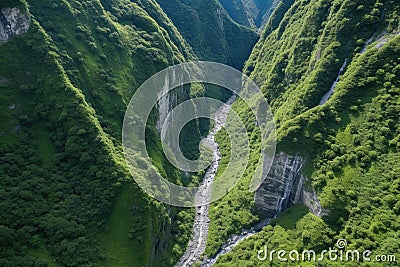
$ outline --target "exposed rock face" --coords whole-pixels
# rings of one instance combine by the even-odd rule
[[[267,177],[259,188],[255,194],[255,203],[259,211],[268,218],[274,218],[284,209],[295,203],[301,202],[307,206],[314,215],[321,216],[325,214],[318,200],[316,193],[313,189],[309,192],[303,185],[307,178],[301,173],[301,169],[305,162],[304,157],[297,155],[291,156],[281,152],[275,158],[270,171]]]
[[[310,192],[304,189],[302,191],[301,202],[309,208],[310,212],[319,217],[324,216],[328,214],[328,210],[322,208],[316,193],[314,189],[313,188]]]
[[[189,97],[188,93],[185,93],[184,87],[180,86],[179,92],[173,91],[173,93],[167,93],[170,86],[170,81],[173,85],[177,80],[182,78],[177,76],[176,78],[175,69],[172,74],[172,77],[168,76],[165,77],[164,85],[162,90],[159,94],[159,97],[163,96],[158,102],[157,106],[159,115],[156,125],[157,130],[161,133],[161,130],[166,119],[168,115],[176,105],[184,100],[188,99]],[[178,100],[178,95],[180,96]]]
[[[17,8],[2,8],[0,11],[0,44],[7,42],[10,38],[14,36],[23,34],[28,31],[30,24],[31,20],[29,16],[23,13]]]
[[[290,202],[290,196],[294,193],[296,196],[296,190],[295,186],[296,182],[299,183],[301,174],[300,175],[300,170],[304,162],[303,158],[300,156],[289,156],[281,152],[277,155],[276,155],[270,171],[266,178],[255,194],[255,202],[258,208],[266,217],[271,218],[275,217],[285,208],[289,206]]]

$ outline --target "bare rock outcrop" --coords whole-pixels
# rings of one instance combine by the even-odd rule
[[[326,212],[321,206],[316,193],[313,188],[308,189],[303,185],[308,178],[301,173],[301,169],[306,161],[302,156],[298,155],[291,156],[281,152],[275,158],[270,171],[266,178],[255,194],[255,203],[259,212],[268,218],[274,218],[283,210],[296,203],[302,203],[306,205],[312,213],[318,216],[322,216],[326,214]]]
[[[18,8],[14,7],[15,8],[2,8],[0,11],[0,44],[4,43],[14,36],[23,34],[27,32],[30,26],[31,18],[27,15],[21,12]]]

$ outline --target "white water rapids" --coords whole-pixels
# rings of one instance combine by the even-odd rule
[[[215,125],[206,138],[201,141],[207,143],[213,150],[213,160],[203,179],[196,197],[202,198],[202,203],[207,202],[211,195],[211,186],[218,168],[221,157],[218,145],[215,141],[215,136],[220,129],[224,126],[230,107],[235,100],[235,96],[232,96],[228,101],[217,110],[214,120]],[[208,215],[209,211],[209,205],[205,205],[196,207],[196,213],[193,231],[193,237],[189,242],[185,252],[175,266],[192,266],[195,262],[199,261],[201,256],[205,249],[208,235],[208,229],[210,220]]]
[[[201,257],[205,250],[207,241],[209,224],[209,205],[205,205],[196,207],[196,214],[193,229],[193,236],[189,242],[186,250],[181,258],[175,265],[175,267],[185,267],[194,265],[196,262],[200,262],[202,267],[209,267],[215,264],[219,257],[229,252],[241,241],[257,233],[270,222],[271,218],[264,219],[255,225],[250,229],[244,229],[239,235],[231,235],[227,241],[223,244],[218,252],[211,258],[202,259]],[[216,144],[214,139],[217,132],[224,126],[230,107],[235,99],[235,97],[231,97],[216,113],[214,120],[215,121],[215,125],[206,138],[201,141],[206,142],[213,150],[213,160],[203,179],[197,196],[202,198],[203,202],[207,202],[211,194],[211,186],[218,168],[221,157],[218,145]],[[293,179],[288,179],[283,196],[279,199],[277,209],[274,218],[282,211],[284,201],[289,198],[291,192]]]

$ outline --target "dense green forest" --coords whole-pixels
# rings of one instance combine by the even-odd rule
[[[271,249],[312,249],[318,252],[333,246],[339,238],[346,239],[350,249],[371,249],[374,254],[392,254],[400,259],[400,74],[400,5],[394,0],[282,0],[268,18],[264,18],[274,1],[242,0],[229,1],[205,0],[194,1],[180,0],[0,0],[0,38],[8,34],[5,8],[18,8],[18,16],[31,25],[25,34],[15,34],[0,43],[0,266],[173,266],[182,255],[192,234],[195,210],[168,206],[151,199],[136,185],[126,167],[121,142],[121,129],[126,106],[137,88],[153,74],[171,65],[200,59],[225,63],[242,70],[258,84],[271,105],[277,127],[277,150],[290,155],[302,155],[307,161],[301,172],[309,178],[305,186],[315,189],[327,215],[320,217],[313,214],[303,205],[294,205],[253,236],[239,243],[232,251],[218,258],[215,266],[282,266],[281,262],[258,261],[256,252],[266,245]],[[210,206],[207,245],[204,257],[213,257],[232,234],[238,234],[264,218],[255,205],[254,196],[248,189],[258,158],[260,133],[246,105],[240,99],[231,106],[242,118],[248,131],[251,148],[250,160],[243,178],[231,192]],[[156,126],[159,110],[153,109],[146,131],[146,145],[154,164],[167,179],[178,184],[197,185],[204,173],[186,175],[166,161]],[[180,142],[185,155],[196,159],[199,138],[206,135],[209,126],[207,121],[192,121],[182,132]],[[227,94],[210,85],[185,86],[186,93],[176,92],[177,102],[203,95],[226,100]],[[226,131],[221,130],[216,137],[222,156],[216,179],[229,162],[230,141]],[[331,262],[323,261],[320,266],[377,266],[378,263]],[[326,103],[319,103],[337,77],[341,66],[345,66],[333,94]],[[266,23],[259,36],[256,29]],[[304,266],[315,266],[311,263],[300,263]]]
[[[270,249],[313,249],[319,252],[335,244],[336,240],[343,238],[347,240],[350,249],[370,249],[376,254],[393,254],[399,257],[399,199],[399,127],[399,70],[400,50],[399,5],[394,1],[289,1],[282,1],[271,18],[245,67],[245,72],[259,84],[270,102],[277,124],[278,150],[290,154],[301,154],[308,159],[302,173],[311,178],[308,184],[317,190],[322,205],[330,214],[321,218],[309,213],[303,216],[295,216],[297,207],[293,208],[292,212],[284,213],[261,232],[242,242],[231,252],[218,259],[216,266],[254,266],[261,264],[257,257],[257,251],[267,244]],[[253,220],[248,213],[253,204],[251,197],[244,198],[249,180],[243,180],[242,192],[231,192],[211,209],[211,226],[206,254],[213,255],[230,234],[237,233],[249,226]],[[318,104],[322,97],[329,89],[345,59],[349,62],[331,98],[323,105]],[[266,261],[263,266],[280,266],[279,264]]]
[[[0,8],[15,7],[31,18],[30,27],[26,34],[15,36],[0,46],[1,113],[0,130],[1,222],[0,229],[1,245],[0,266],[81,266],[98,265],[117,266],[159,264],[164,260],[163,255],[168,255],[168,259],[176,260],[190,235],[192,212],[188,210],[181,211],[155,203],[141,192],[128,173],[122,156],[121,139],[122,120],[126,105],[136,88],[151,75],[167,66],[194,59],[194,54],[172,23],[154,1],[0,1]],[[172,180],[180,180],[183,175],[161,158],[156,165]],[[160,149],[159,143],[155,137],[149,149],[156,159]],[[197,133],[192,131],[188,136],[195,140]],[[178,225],[181,220],[188,223]],[[155,132],[154,126],[148,130]]]
[[[244,61],[247,60],[251,52],[252,48],[258,39],[258,35],[255,30],[244,24],[237,24],[220,5],[217,0],[202,0],[198,1],[182,0],[158,0],[159,3],[184,37],[192,47],[197,56],[204,60],[218,62],[230,65],[238,69],[242,69]]]

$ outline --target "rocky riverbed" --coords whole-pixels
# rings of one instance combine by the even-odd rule
[[[230,107],[235,99],[234,95],[223,105],[220,108],[216,113],[214,119],[215,125],[206,138],[201,141],[213,150],[213,157],[212,162],[206,173],[200,186],[200,189],[195,198],[201,198],[203,203],[207,203],[211,195],[211,186],[220,162],[221,156],[218,145],[215,141],[215,136],[220,129],[224,126]],[[192,266],[195,262],[199,261],[201,256],[205,249],[208,235],[209,221],[209,204],[196,207],[196,214],[193,229],[193,234],[192,238],[189,242],[186,250],[184,254],[175,266]]]

